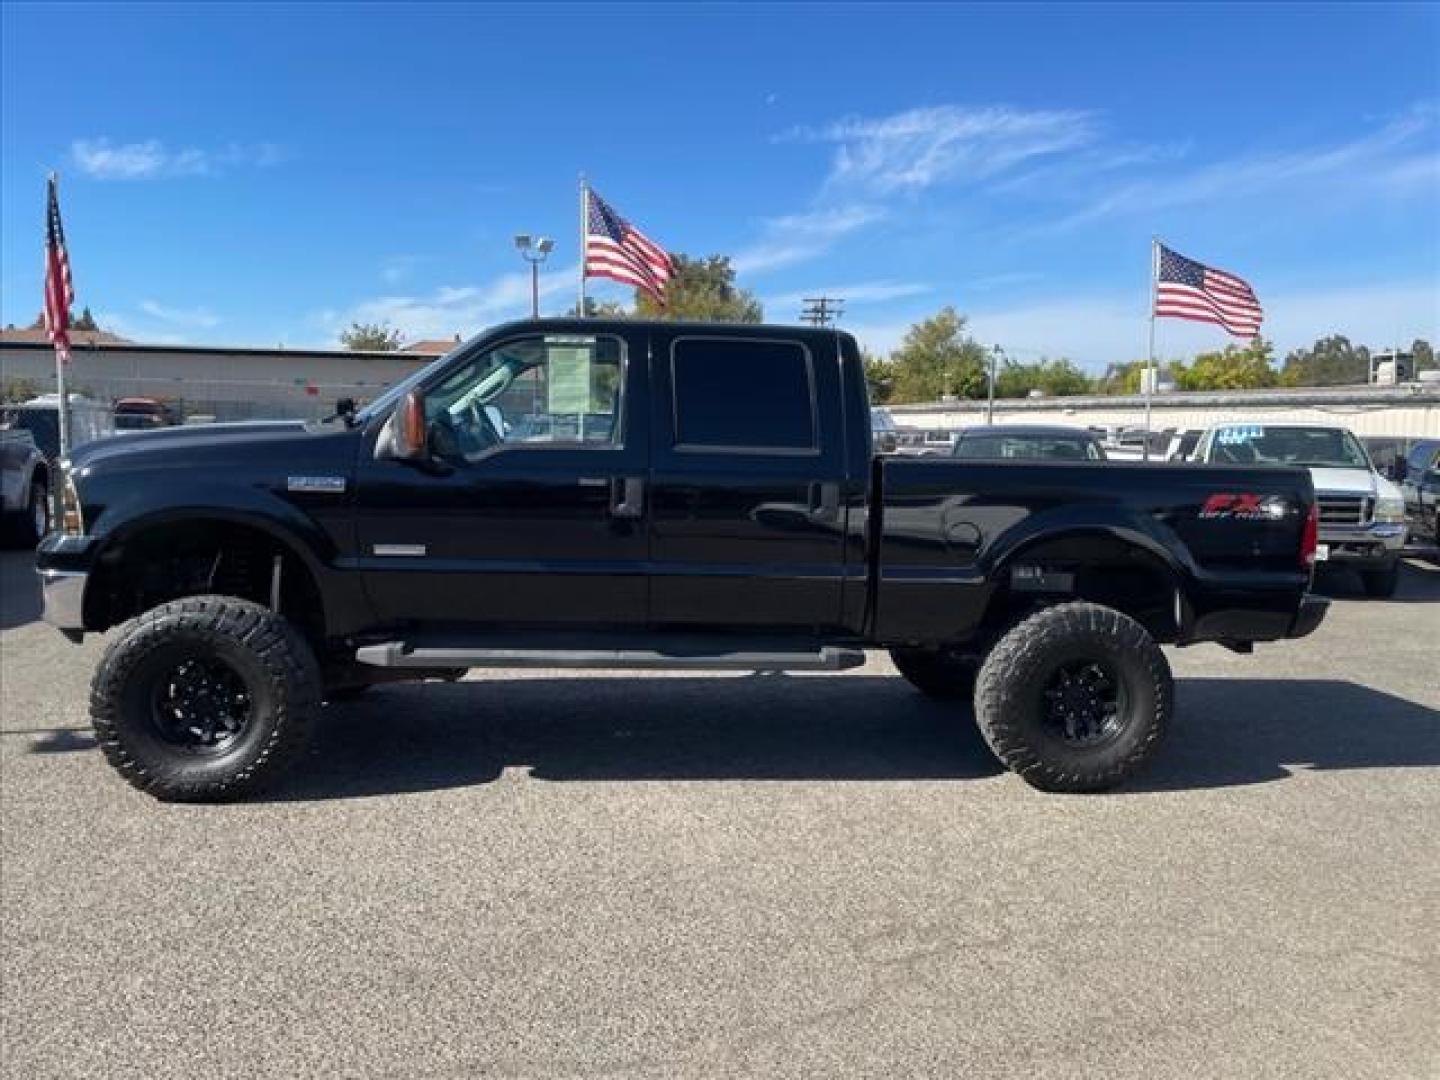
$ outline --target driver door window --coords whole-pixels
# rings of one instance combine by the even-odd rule
[[[623,349],[618,339],[604,336],[552,335],[516,339],[481,353],[429,389],[424,399],[433,452],[442,457],[473,462],[497,449],[512,445],[603,448],[622,446]]]

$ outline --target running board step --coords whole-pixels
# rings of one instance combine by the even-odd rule
[[[840,671],[863,665],[866,657],[861,649],[827,646],[809,650],[786,649],[704,652],[687,649],[647,648],[621,648],[617,649],[477,647],[435,644],[413,646],[405,642],[393,641],[364,646],[356,650],[356,662],[382,668],[537,668],[771,671]]]

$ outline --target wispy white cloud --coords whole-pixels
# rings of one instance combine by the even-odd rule
[[[161,322],[178,326],[201,328],[210,328],[219,324],[220,318],[207,308],[202,307],[186,308],[167,306],[152,300],[142,300],[138,306],[142,312]]]
[[[1053,155],[1033,167],[1018,170],[987,185],[986,191],[992,194],[1021,194],[1045,197],[1068,190],[1074,184],[1088,184],[1121,172],[1131,174],[1161,167],[1172,168],[1192,153],[1194,144],[1187,139],[1150,144],[1121,143],[1117,145],[1095,144],[1069,154]]]
[[[346,309],[317,312],[312,318],[333,341],[351,322],[385,323],[399,330],[406,339],[465,337],[501,319],[529,316],[530,278],[528,273],[505,273],[482,285],[446,286],[422,295],[386,295],[363,300]],[[574,288],[579,266],[572,265],[541,274],[539,289],[542,301],[555,298]]]
[[[882,207],[863,204],[849,204],[772,218],[766,222],[760,240],[738,252],[731,260],[737,274],[756,274],[812,259],[827,252],[840,239],[883,219],[886,213]]]
[[[1087,206],[1041,228],[1046,231],[1068,228],[1119,215],[1144,215],[1193,206],[1233,202],[1266,193],[1283,192],[1293,195],[1305,185],[1321,181],[1362,191],[1376,186],[1431,187],[1440,168],[1440,150],[1433,146],[1420,147],[1416,144],[1434,134],[1437,116],[1431,106],[1418,106],[1375,130],[1343,142],[1301,149],[1268,151],[1224,159],[1187,171],[1167,170],[1161,175],[1100,190]]]
[[[99,179],[134,180],[167,177],[212,175],[237,167],[270,167],[284,160],[285,154],[282,148],[272,143],[244,144],[233,142],[209,149],[194,147],[172,148],[157,138],[120,144],[104,137],[91,139],[75,139],[71,145],[71,159],[76,168],[85,175]]]
[[[1087,145],[1097,137],[1094,114],[1078,110],[1024,110],[1002,106],[980,107],[946,105],[911,109],[881,118],[847,118],[817,127],[797,127],[778,137],[780,141],[824,142],[836,146],[827,183],[831,188],[856,189],[880,196],[919,191],[948,180],[988,180],[1028,161]]]
[[[842,299],[847,307],[875,303],[881,303],[923,295],[933,291],[933,285],[917,282],[873,281],[847,284],[818,285],[767,297],[764,302],[767,310],[795,308],[808,298],[822,296]]]
[[[757,274],[809,261],[829,252],[841,239],[889,217],[898,200],[943,183],[988,181],[1002,178],[1021,165],[1089,145],[1096,138],[1093,114],[1075,110],[1023,110],[1001,106],[981,107],[948,105],[905,110],[888,116],[869,118],[851,117],[822,125],[796,127],[775,137],[775,141],[834,145],[830,169],[816,196],[814,209],[769,220],[759,240],[741,251],[732,260],[739,274]]]
[[[194,343],[194,339],[183,329],[140,315],[119,311],[102,310],[94,313],[98,325],[122,337],[139,343],[169,345]]]

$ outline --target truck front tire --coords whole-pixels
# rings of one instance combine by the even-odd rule
[[[1037,789],[1059,792],[1084,792],[1110,789],[1135,774],[1157,749],[1173,709],[1173,680],[1164,654],[1141,624],[1118,611],[1090,603],[1075,602],[1044,609],[1018,623],[996,644],[979,671],[975,697],[976,721],[986,742],[1003,763]]]
[[[303,750],[320,700],[320,670],[308,645],[285,619],[256,603],[225,596],[195,596],[167,603],[124,623],[102,657],[91,690],[91,717],[99,745],[112,766],[132,785],[164,801],[219,801],[251,794],[280,776]]]
[[[902,677],[927,696],[942,700],[967,699],[973,696],[977,667],[974,663],[931,650],[897,648],[889,651],[892,661]]]

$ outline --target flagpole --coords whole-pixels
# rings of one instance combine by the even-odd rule
[[[61,460],[68,457],[71,442],[70,431],[70,420],[66,374],[68,363],[67,351],[57,342],[53,342],[55,350],[58,420],[59,456]],[[58,204],[58,173],[52,170],[49,179]],[[51,255],[49,249],[47,225],[47,285],[49,281],[49,268],[51,264]],[[48,193],[47,194],[47,222],[49,210]]]
[[[1155,315],[1159,252],[1159,236],[1152,236],[1151,281],[1149,304],[1149,340],[1144,391],[1145,403],[1145,437],[1142,461],[1148,462],[1150,455],[1150,448],[1152,425],[1152,402],[1156,383],[1155,364]]]
[[[579,265],[578,298],[577,315],[581,318],[586,317],[586,267],[587,255],[586,246],[588,209],[587,184],[584,173],[579,173],[579,226],[580,230],[579,245],[580,258]]]

